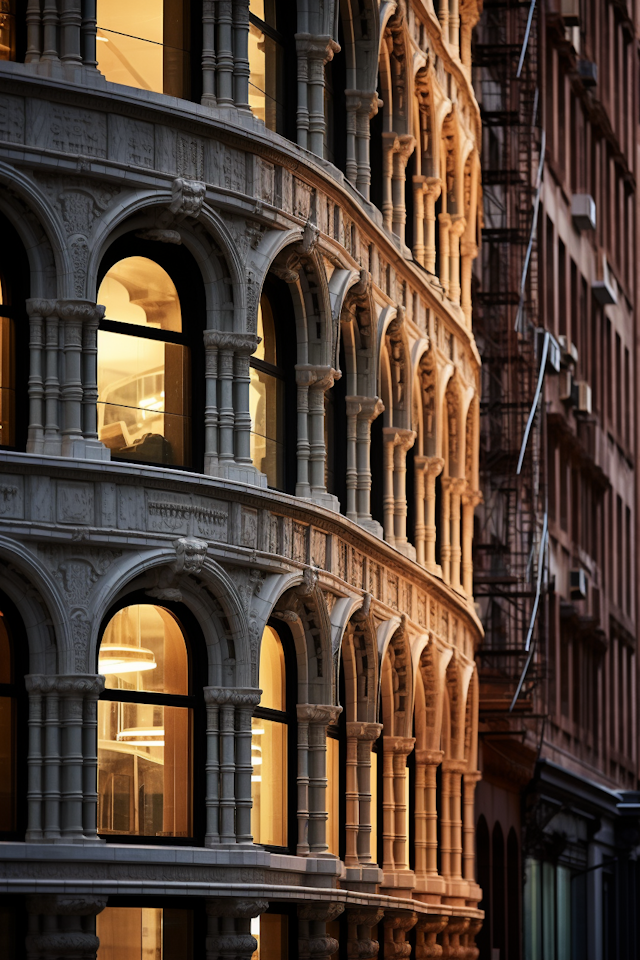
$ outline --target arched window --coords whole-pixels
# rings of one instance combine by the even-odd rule
[[[260,658],[259,685],[262,691],[261,700],[252,720],[252,795],[253,801],[251,826],[254,842],[270,847],[289,848],[289,823],[292,806],[288,772],[289,768],[290,739],[292,715],[287,680],[287,667],[283,643],[275,628],[268,625],[263,632]]]
[[[26,749],[19,749],[18,738],[21,732],[19,720],[23,701],[23,672],[17,663],[20,645],[16,644],[12,624],[16,618],[10,615],[11,604],[0,594],[0,840],[13,839],[22,832],[24,826],[22,814],[18,800],[24,772],[19,758],[26,755]]]
[[[26,393],[29,351],[28,321],[25,315],[25,300],[28,295],[28,265],[21,242],[17,233],[6,218],[0,215],[0,447],[24,447],[26,442],[28,407]],[[24,385],[24,397],[19,397],[16,403],[16,391]]]
[[[190,690],[189,658],[182,626],[176,616],[164,607],[148,603],[137,603],[121,609],[108,621],[99,650],[98,671],[106,680],[98,711],[98,829],[101,834],[122,837],[194,838],[193,783],[193,744],[195,699]]]
[[[187,253],[179,248],[171,252],[169,264],[166,252],[157,251],[158,244],[134,244],[114,244],[96,299],[107,308],[98,333],[98,419],[99,437],[111,450],[114,459],[180,466],[197,465],[199,451],[194,450],[192,425],[193,407],[191,395],[192,374],[199,384],[198,369],[192,371],[192,358],[198,363],[203,350],[192,351],[190,338],[196,331],[203,312],[197,296],[201,287],[199,275]],[[137,255],[116,256],[137,250],[152,253],[153,257]],[[197,295],[185,302],[186,288]]]
[[[96,57],[98,61],[98,68],[108,81],[183,98],[189,98],[190,65],[189,42],[189,5],[182,0],[142,0],[132,3],[127,0],[98,0],[97,15]]]

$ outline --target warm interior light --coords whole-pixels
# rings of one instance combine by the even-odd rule
[[[117,741],[119,742],[131,744],[135,746],[165,746],[164,737],[165,733],[164,728],[127,728],[117,733]]]
[[[103,643],[100,649],[98,668],[98,672],[103,675],[139,672],[155,669],[157,665],[152,650],[145,648],[126,645],[107,644]]]
[[[109,42],[109,38],[106,37],[96,36],[95,40],[102,42]]]

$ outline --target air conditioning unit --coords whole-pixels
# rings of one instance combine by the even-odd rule
[[[579,0],[560,0],[560,12],[566,26],[578,26],[580,23],[580,4]]]
[[[546,367],[545,372],[551,374],[556,374],[560,372],[561,364],[561,353],[559,344],[555,337],[549,333],[548,336],[549,340],[548,345]],[[544,342],[547,332],[542,328],[537,328],[536,333],[536,355],[541,360],[544,347]]]
[[[573,397],[572,392],[573,379],[570,371],[566,370],[561,370],[559,378],[559,399],[563,401],[571,401]]]
[[[578,231],[589,230],[595,230],[596,226],[596,205],[592,196],[588,194],[573,194],[571,200],[571,214],[574,226]]]
[[[587,580],[585,571],[581,568],[578,568],[570,570],[570,600],[585,600],[587,596]]]
[[[599,271],[600,276],[592,284],[592,291],[594,296],[601,305],[617,304],[617,295],[613,280],[610,275],[606,255],[602,253],[601,267]]]
[[[592,390],[590,385],[585,381],[574,381],[572,385],[572,401],[577,410],[582,413],[591,414],[592,410]]]
[[[571,363],[576,364],[578,363],[579,354],[576,345],[565,335],[560,335],[558,339],[561,353],[561,362],[563,365],[567,365]]]
[[[578,73],[585,87],[592,87],[597,85],[597,64],[592,61],[584,59],[580,59],[577,64],[578,68]]]

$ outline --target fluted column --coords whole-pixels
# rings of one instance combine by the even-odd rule
[[[438,573],[438,568],[436,561],[436,541],[437,537],[436,514],[436,492],[435,488],[436,480],[444,466],[444,459],[436,457],[429,457],[427,466],[425,470],[425,568],[433,573]]]
[[[449,292],[450,283],[449,279],[450,275],[450,253],[449,236],[451,224],[451,216],[447,213],[439,213],[440,244],[440,255],[439,274],[441,283],[448,296]]]
[[[478,255],[478,247],[476,243],[471,241],[462,239],[460,242],[461,264],[461,305],[468,328],[471,329],[472,323],[472,306],[471,293],[473,261]]]
[[[29,720],[28,793],[28,818],[27,841],[70,842],[97,840],[96,827],[97,794],[96,789],[95,701],[104,688],[104,678],[99,675],[27,675],[25,681],[30,700]]]
[[[202,21],[203,46],[202,53],[202,97],[200,102],[204,105],[215,106],[217,101],[216,94],[216,71],[217,65],[215,35],[215,8],[217,0],[203,0]]]
[[[437,859],[438,847],[437,769],[443,758],[443,752],[434,750],[416,750],[416,769],[415,866],[416,878],[423,881],[429,877],[438,876],[438,863]]]
[[[424,192],[425,245],[424,254],[424,265],[426,270],[435,274],[436,270],[436,226],[435,205],[441,193],[441,180],[436,177],[428,177],[425,179]]]
[[[482,501],[482,494],[478,491],[468,491],[463,494],[462,501],[462,585],[464,591],[470,598],[473,594],[473,531],[475,507]]]
[[[42,453],[44,449],[44,374],[45,344],[44,340],[45,330],[45,318],[53,313],[54,309],[53,302],[48,300],[28,299],[26,305],[29,318],[29,350],[30,368],[28,385],[29,397],[29,421],[27,445],[27,452],[34,453]]]
[[[60,12],[61,58],[63,62],[80,64],[82,61],[80,41],[81,37],[82,9],[82,0],[60,0],[59,6]]]
[[[466,221],[464,217],[457,216],[452,218],[449,233],[449,297],[453,303],[460,303],[461,290],[460,281],[460,239],[466,228]]]
[[[416,435],[414,431],[402,428],[386,427],[383,431],[385,454],[384,467],[385,471],[384,510],[384,519],[385,539],[407,556],[414,556],[414,546],[408,543],[406,527],[407,510],[406,491],[406,453],[413,445]]]
[[[371,460],[371,424],[384,410],[384,403],[378,397],[358,397],[359,411],[357,416],[356,433],[357,496],[357,523],[377,535],[381,533],[379,525],[371,516],[371,487],[372,483]]]
[[[372,825],[371,820],[371,750],[373,742],[377,739],[382,729],[382,724],[352,721],[346,724],[347,752],[346,814],[345,821],[346,847],[345,866],[372,863],[371,840]]]
[[[26,11],[27,39],[27,47],[25,59],[25,63],[31,63],[39,61],[42,48],[41,43],[42,22],[41,19],[40,0],[28,0]]]
[[[420,565],[425,566],[425,472],[429,458],[422,456],[416,456],[414,460],[415,482],[415,526],[414,543],[416,551],[416,560]]]
[[[260,699],[261,690],[247,688],[203,687],[206,710],[206,731],[207,743],[205,769],[206,846],[252,842],[251,831],[251,716]]]
[[[297,704],[298,730],[298,795],[299,799],[298,812],[298,855],[325,856],[328,850],[326,839],[326,824],[328,818],[326,796],[327,785],[326,764],[326,734],[328,725],[336,719],[342,711],[342,707],[326,704]]]
[[[298,434],[297,439],[298,481],[296,485],[296,496],[309,497],[330,508],[337,509],[337,499],[327,493],[325,482],[326,449],[325,444],[325,406],[324,397],[326,390],[331,388],[340,374],[331,367],[305,364],[295,366],[298,389]]]
[[[248,97],[249,89],[250,67],[248,56],[248,42],[250,26],[249,19],[249,0],[233,0],[232,16],[233,20],[233,52],[234,56],[233,75],[233,86],[235,106],[241,110],[249,111],[249,102]]]
[[[450,582],[452,587],[457,590],[462,590],[461,578],[461,498],[466,485],[465,478],[455,478],[450,485],[450,513],[451,535],[450,564]]]
[[[298,144],[323,158],[325,130],[324,91],[325,83],[325,64],[333,58],[334,54],[340,51],[340,46],[329,36],[315,36],[300,33],[295,36],[298,60],[298,108],[297,112]]]
[[[267,911],[269,904],[267,900],[257,900],[229,897],[217,897],[206,900],[207,923],[206,960],[250,960],[259,945],[251,934],[251,919],[259,916]]]
[[[400,143],[398,136],[392,132],[383,132],[382,137],[382,205],[381,210],[383,217],[384,227],[391,233],[393,229],[394,211],[393,186],[394,160],[395,152],[399,149]]]
[[[441,528],[441,547],[440,554],[441,558],[442,576],[445,583],[449,584],[451,579],[451,547],[450,534],[451,530],[450,517],[451,486],[453,481],[449,476],[442,479],[442,505]]]
[[[474,807],[476,786],[481,778],[481,773],[477,771],[464,771],[463,776],[463,832],[462,873],[464,880],[475,881],[475,826]]]
[[[250,445],[251,426],[250,403],[250,356],[256,351],[257,337],[253,334],[213,330],[206,330],[204,334],[205,364],[205,412],[204,421],[205,443],[205,473],[233,476],[236,466],[241,471],[251,470]]]
[[[99,944],[96,934],[96,917],[107,905],[107,895],[69,893],[65,894],[44,894],[28,895],[26,899],[27,923],[26,950],[29,960],[37,958],[45,960],[95,960]]]
[[[414,746],[415,738],[393,737],[384,737],[383,744],[383,869],[385,874],[384,883],[385,887],[403,888],[403,884],[409,887],[413,887],[413,875],[408,868],[408,840],[406,828],[407,820],[406,782],[407,758]]]
[[[406,227],[406,205],[405,198],[406,168],[408,160],[415,148],[415,140],[413,136],[404,134],[397,138],[397,147],[394,151],[393,158],[392,183],[392,195],[393,209],[392,230],[404,244]]]

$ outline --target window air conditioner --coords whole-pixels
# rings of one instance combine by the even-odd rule
[[[561,353],[561,363],[566,366],[571,363],[577,364],[579,356],[576,345],[565,335],[560,335],[558,339]]]
[[[549,333],[549,338],[546,367],[545,372],[551,374],[560,372],[561,362],[561,353],[559,344],[555,337]],[[536,329],[536,352],[538,359],[542,359],[542,352],[544,348],[544,342],[547,331],[540,327]]]
[[[578,568],[570,570],[570,600],[584,600],[587,596],[587,580],[585,571],[581,568]]]
[[[560,12],[566,26],[578,26],[580,23],[580,5],[579,0],[560,0]]]
[[[572,386],[573,380],[571,372],[567,370],[562,370],[559,379],[559,399],[563,401],[568,401],[572,400]]]
[[[591,60],[581,59],[578,62],[578,73],[585,87],[592,87],[597,85],[597,64]]]
[[[590,385],[584,381],[574,381],[572,385],[572,401],[577,410],[582,413],[591,414],[592,410],[592,390]]]
[[[571,213],[574,226],[578,231],[591,230],[595,230],[596,226],[596,205],[592,196],[588,194],[573,194],[571,201]]]
[[[602,253],[601,267],[599,271],[600,276],[592,284],[592,293],[601,305],[617,304],[617,295],[613,280],[610,275],[606,255]]]

